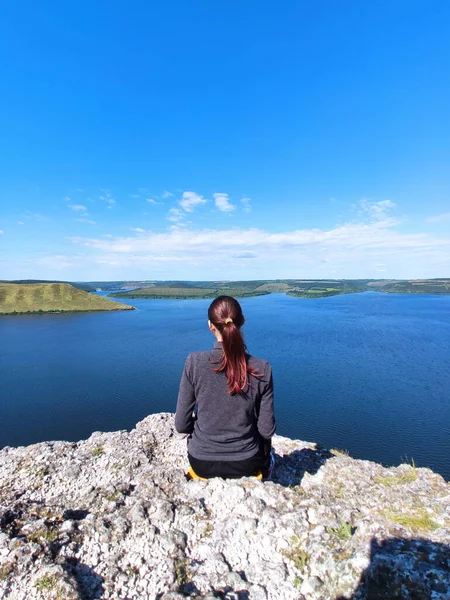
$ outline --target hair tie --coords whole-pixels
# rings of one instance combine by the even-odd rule
[[[233,321],[233,319],[229,317],[225,319],[225,324],[232,323]]]

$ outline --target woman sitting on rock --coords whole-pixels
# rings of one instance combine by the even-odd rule
[[[273,403],[273,386],[271,366],[267,361],[247,354],[241,330],[245,320],[239,302],[230,296],[220,296],[211,303],[208,312],[208,325],[217,340],[212,351],[190,353],[187,358],[181,380],[175,419],[176,430],[181,433],[188,433],[188,456],[191,467],[190,475],[205,478],[217,477],[230,478],[261,475],[264,479],[270,476],[274,461],[271,450],[271,438],[275,431],[275,423]]]

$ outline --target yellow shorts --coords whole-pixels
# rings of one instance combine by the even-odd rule
[[[203,478],[197,475],[192,468],[193,467],[189,467],[187,474],[188,479],[197,480],[207,481],[207,478]],[[263,478],[262,472],[256,475],[252,477],[256,478],[254,479],[262,480]]]

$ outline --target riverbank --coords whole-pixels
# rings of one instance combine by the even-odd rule
[[[432,471],[408,465],[387,469],[373,462],[355,460],[341,452],[321,449],[314,444],[275,436],[276,467],[273,481],[263,483],[250,478],[234,481],[186,481],[186,440],[174,431],[172,414],[162,413],[149,416],[130,432],[95,433],[87,440],[75,443],[48,442],[25,447],[3,449],[0,453],[0,596],[10,600],[155,599],[166,600],[186,597],[266,600],[364,598],[380,584],[387,597],[417,598],[445,598],[450,592],[450,575],[448,571],[450,528],[450,485]]]

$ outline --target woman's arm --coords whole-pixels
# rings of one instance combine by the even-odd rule
[[[274,435],[276,428],[273,399],[274,399],[272,370],[270,364],[267,363],[264,374],[262,390],[257,421],[257,428],[259,433],[264,439],[269,440]]]
[[[186,360],[183,372],[181,379],[177,403],[175,418],[175,428],[180,433],[192,433],[194,426],[194,421],[193,412],[196,402],[193,384],[192,382],[191,361],[190,354]]]

